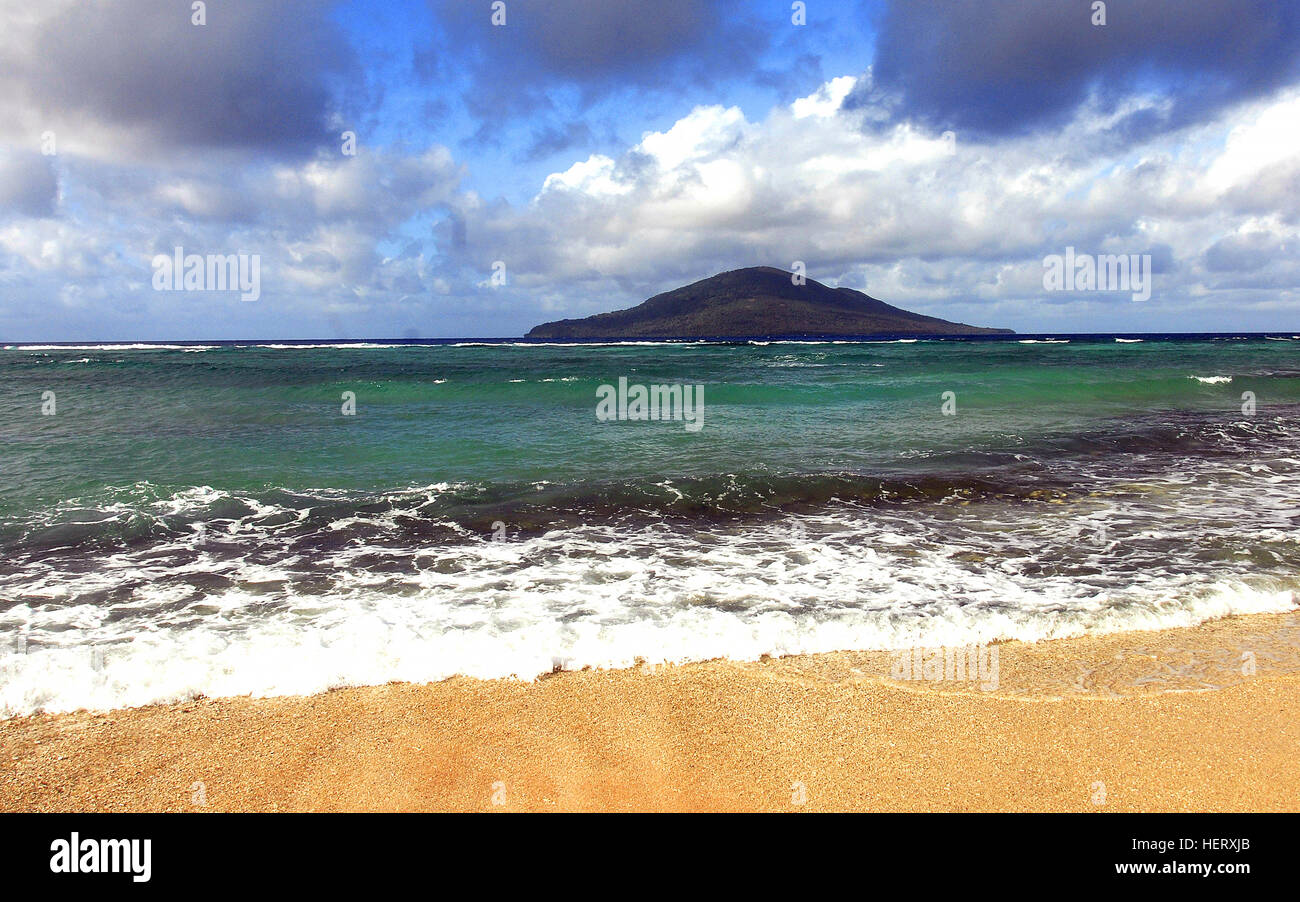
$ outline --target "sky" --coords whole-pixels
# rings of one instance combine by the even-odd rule
[[[0,341],[514,337],[545,321],[629,307],[658,292],[745,265],[805,266],[808,277],[932,316],[1026,332],[1300,331],[1300,4],[1262,0],[988,0],[354,0],[208,0],[0,0]],[[1067,252],[1150,256],[1151,293],[1046,289],[1045,260]],[[156,258],[184,255],[256,255],[261,289],[252,302],[231,290],[158,290]]]

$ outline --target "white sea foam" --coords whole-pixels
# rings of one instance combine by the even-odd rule
[[[1213,376],[1205,376],[1191,375],[1187,378],[1206,384],[1220,384],[1231,383],[1234,379],[1230,376],[1217,375]]]
[[[740,613],[698,606],[680,608],[657,618],[626,619],[612,602],[577,592],[568,601],[596,615],[564,622],[547,606],[522,604],[494,615],[478,607],[468,611],[427,598],[397,600],[359,593],[348,599],[315,599],[300,612],[268,618],[256,629],[235,631],[217,626],[147,632],[125,642],[29,649],[26,654],[12,653],[1,662],[0,713],[10,716],[32,712],[128,707],[204,696],[269,696],[309,694],[348,685],[381,685],[390,681],[431,682],[458,674],[486,678],[533,678],[557,669],[624,668],[640,662],[678,663],[724,657],[734,660],[850,649],[885,649],[982,644],[1005,639],[1039,640],[1110,631],[1188,626],[1231,614],[1293,611],[1294,596],[1227,584],[1187,603],[1121,613],[1101,608],[1035,617],[1024,610],[970,612],[963,608],[915,615],[889,611],[829,611],[822,617],[801,617],[779,608]],[[232,617],[255,598],[224,598],[209,603],[216,621]]]

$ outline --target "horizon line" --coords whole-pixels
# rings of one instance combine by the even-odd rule
[[[460,342],[526,342],[532,344],[639,342],[665,342],[794,341],[865,341],[887,339],[947,340],[986,340],[999,341],[1041,337],[1187,337],[1210,336],[1279,337],[1295,338],[1300,332],[1299,325],[1294,329],[1282,329],[1255,331],[1231,330],[1187,331],[1115,331],[1081,332],[1055,331],[952,334],[916,333],[887,333],[844,335],[811,333],[738,335],[734,336],[639,336],[545,339],[522,336],[401,337],[213,338],[157,339],[136,338],[114,339],[0,339],[0,348],[17,349],[25,345],[82,345],[163,344],[186,345],[210,344],[293,343],[299,344],[378,343],[408,344]]]

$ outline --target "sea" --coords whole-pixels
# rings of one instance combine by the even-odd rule
[[[1300,578],[1300,335],[1064,335],[674,342],[368,341],[7,344],[0,346],[0,716],[127,707],[201,697],[299,695],[346,686],[470,677],[531,679],[558,671],[855,650],[974,645],[1186,626],[1227,615],[1295,610]],[[702,422],[598,416],[598,403],[619,384],[692,388]]]

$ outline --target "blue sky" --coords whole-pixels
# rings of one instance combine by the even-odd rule
[[[37,6],[0,3],[0,341],[259,338],[484,337],[519,335],[541,321],[630,306],[657,292],[737,266],[806,264],[809,276],[935,316],[1029,331],[1300,330],[1300,13],[1294,5],[1250,0],[1107,2],[1103,25],[1091,0],[806,1],[804,25],[784,0],[505,0],[505,25],[492,25],[492,0],[209,2],[199,25],[190,3],[177,0],[55,1]],[[1151,255],[1152,298],[1134,303],[1130,293],[1045,290],[1043,259],[1072,247],[1082,253]],[[190,254],[258,254],[262,294],[250,303],[231,291],[155,291],[151,261],[181,245]],[[356,155],[343,153],[343,132],[356,133]]]

